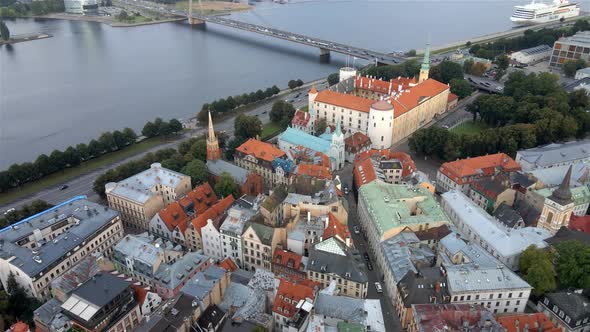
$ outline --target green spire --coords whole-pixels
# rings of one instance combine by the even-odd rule
[[[335,135],[339,136],[342,135],[341,127],[340,122],[340,120],[337,120],[335,132]]]
[[[424,54],[423,61],[421,67],[422,70],[429,70],[430,64],[430,44],[428,41],[424,52]]]

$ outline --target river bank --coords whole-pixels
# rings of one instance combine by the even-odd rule
[[[49,14],[40,16],[35,16],[34,18],[52,19],[65,20],[75,21],[96,22],[108,25],[114,27],[133,27],[138,26],[158,24],[165,23],[182,21],[187,18],[170,18],[166,19],[156,20],[134,23],[128,23],[117,21],[114,17],[110,16],[86,16],[76,15],[64,13],[53,13]]]

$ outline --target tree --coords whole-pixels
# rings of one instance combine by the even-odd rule
[[[280,89],[275,85],[274,84],[271,88],[273,92],[274,95],[278,94],[279,92],[280,94]]]
[[[509,64],[509,59],[507,55],[506,54],[502,54],[496,58],[496,64],[497,64],[499,69],[504,70],[505,70],[508,68]]]
[[[560,285],[565,288],[586,288],[590,287],[590,246],[585,245],[579,241],[572,240],[570,241],[564,241],[555,245],[556,253],[555,268],[559,279]]]
[[[35,298],[29,296],[24,289],[17,282],[13,273],[11,271],[7,280],[7,291],[9,295],[7,309],[8,307],[8,314],[29,324],[33,324],[33,311],[41,305]]]
[[[551,255],[546,250],[538,248],[532,244],[521,255],[519,263],[520,271],[523,275],[523,277],[533,288],[533,294],[539,296],[548,291],[554,290],[556,287],[555,275],[551,261]]]
[[[181,122],[174,118],[169,121],[169,125],[172,133],[179,133],[181,130],[182,132],[183,127],[181,123]],[[228,99],[230,98],[232,97],[228,97]]]
[[[208,170],[205,163],[201,160],[196,159],[191,161],[187,165],[182,168],[181,173],[185,174],[191,177],[191,181],[194,187],[194,185],[206,182],[208,178]]]
[[[122,21],[126,21],[130,19],[129,15],[128,14],[125,10],[122,10],[118,16],[117,17],[118,19]]]
[[[81,162],[81,158],[79,153],[76,149],[71,146],[70,146],[63,152],[63,156],[65,163],[71,167],[78,166]]]
[[[239,197],[239,188],[230,174],[224,171],[220,176],[219,180],[215,185],[214,190],[219,197],[226,197],[232,194],[234,198]]]
[[[123,134],[125,138],[126,144],[127,145],[131,145],[135,143],[137,139],[137,135],[134,130],[128,127],[127,127],[123,129]]]
[[[462,99],[471,95],[473,91],[473,89],[468,82],[463,79],[452,79],[450,82],[451,92],[455,94],[461,99]]]
[[[337,72],[338,73],[333,73],[328,76],[327,79],[328,85],[331,86],[339,82],[339,73]]]
[[[142,130],[142,135],[143,135],[148,138],[154,137],[158,135],[158,132],[159,128],[155,124],[150,121],[149,120],[144,126]]]
[[[113,139],[117,150],[123,149],[127,144],[127,140],[124,134],[118,130],[117,130],[113,132]]]
[[[408,51],[404,54],[409,57],[413,57],[416,56],[417,53],[415,49],[412,49]]]
[[[487,68],[485,64],[481,62],[477,62],[472,66],[471,70],[471,74],[477,76],[482,76],[485,72],[487,69]]]
[[[0,38],[1,36],[2,40],[7,41],[10,39],[10,32],[6,24],[3,20],[0,20]]]
[[[301,79],[297,79],[299,80],[296,80],[297,87],[299,87],[303,85],[304,83]]]
[[[57,170],[62,170],[66,165],[64,157],[62,152],[58,150],[54,150],[50,155],[49,157],[52,167],[53,167]]]
[[[55,167],[51,164],[51,160],[50,159],[47,155],[43,154],[42,154],[37,157],[37,158],[34,163],[35,167],[37,170],[39,177],[41,177],[52,173],[56,171]]]
[[[104,134],[103,132],[99,138],[99,141],[104,149],[109,152],[117,149],[117,145],[114,138],[113,134],[109,132],[105,132]]]
[[[234,128],[235,130],[234,135],[237,137],[241,137],[246,139],[255,137],[260,135],[262,131],[262,124],[259,118],[255,116],[249,116],[241,114],[236,117],[234,124]]]
[[[288,83],[288,87],[291,89],[293,89],[297,87],[297,81],[293,80],[289,80]]]
[[[563,67],[562,66],[565,75],[569,77],[574,77],[575,74],[577,70],[581,69],[586,68],[587,65],[584,59],[579,59],[575,60],[569,60],[564,62]]]
[[[463,79],[463,71],[462,66],[458,64],[450,61],[443,61],[435,68],[438,68],[438,74],[436,78],[431,72],[431,78],[444,83],[449,83],[453,79]]]
[[[282,123],[284,119],[291,120],[295,112],[295,110],[292,104],[284,101],[280,100],[273,104],[271,111],[269,113],[269,117],[271,122],[278,123]]]
[[[171,128],[168,122],[163,121],[159,123],[158,130],[158,135],[165,136],[169,136],[172,132]]]
[[[104,147],[101,144],[101,143],[94,139],[90,141],[88,145],[88,151],[90,155],[91,156],[95,158],[96,158],[102,155],[104,151]]]
[[[474,61],[471,59],[466,59],[463,63],[463,72],[467,74],[471,74],[472,72],[472,68],[474,64]]]
[[[326,131],[327,125],[326,118],[319,118],[315,123],[314,128],[314,132],[316,136],[318,136],[322,134]]]
[[[77,144],[76,147],[75,147],[79,154],[82,161],[88,160],[90,157],[90,151],[87,145],[83,143],[79,143],[81,144]]]
[[[170,169],[177,172],[180,172],[182,168],[186,165],[186,161],[184,157],[180,154],[176,153],[169,158],[162,160],[161,165],[165,168]]]
[[[231,160],[233,160],[233,157],[235,149],[241,145],[246,141],[244,138],[236,136],[233,139],[228,142],[227,147],[225,150],[225,155],[226,159]]]
[[[181,141],[178,147],[178,151],[181,155],[185,155],[189,152],[191,147],[194,143],[200,139],[201,138],[192,137],[187,140]]]
[[[202,160],[206,160],[207,152],[207,143],[205,139],[199,139],[191,146],[189,152],[189,156],[192,158]]]

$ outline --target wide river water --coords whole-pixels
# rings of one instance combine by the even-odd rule
[[[196,114],[203,103],[219,98],[276,85],[284,88],[289,79],[313,80],[334,72],[346,62],[344,56],[333,53],[329,63],[320,63],[318,49],[220,26],[209,25],[205,28],[192,28],[185,23],[171,23],[130,28],[114,28],[99,23],[57,20],[19,19],[7,22],[12,34],[42,32],[52,34],[52,38],[0,47],[0,170],[16,162],[32,161],[38,155],[96,138],[104,131],[132,127],[139,132],[144,123],[157,117],[186,119]],[[234,14],[232,18],[386,52],[422,48],[429,35],[433,45],[438,45],[511,28],[509,17],[516,2],[506,1],[370,1],[365,0],[335,1],[320,0],[281,4],[266,2],[257,3],[252,11]]]

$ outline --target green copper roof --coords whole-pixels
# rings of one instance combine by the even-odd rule
[[[590,203],[590,189],[586,186],[579,186],[577,187],[570,187],[570,189],[575,206],[581,205],[585,204]],[[552,188],[547,188],[536,190],[538,194],[546,198],[550,196],[557,187]]]
[[[363,201],[374,221],[381,236],[390,229],[398,227],[445,221],[449,222],[448,218],[431,193],[423,188],[418,188],[405,185],[391,184],[378,180],[362,186],[359,191],[359,199]]]
[[[337,323],[337,331],[340,332],[365,332],[366,330],[365,326],[362,325],[357,323],[349,323],[342,321],[341,321]]]
[[[423,61],[421,67],[422,70],[428,70],[430,66],[430,43],[427,43],[424,54]]]

